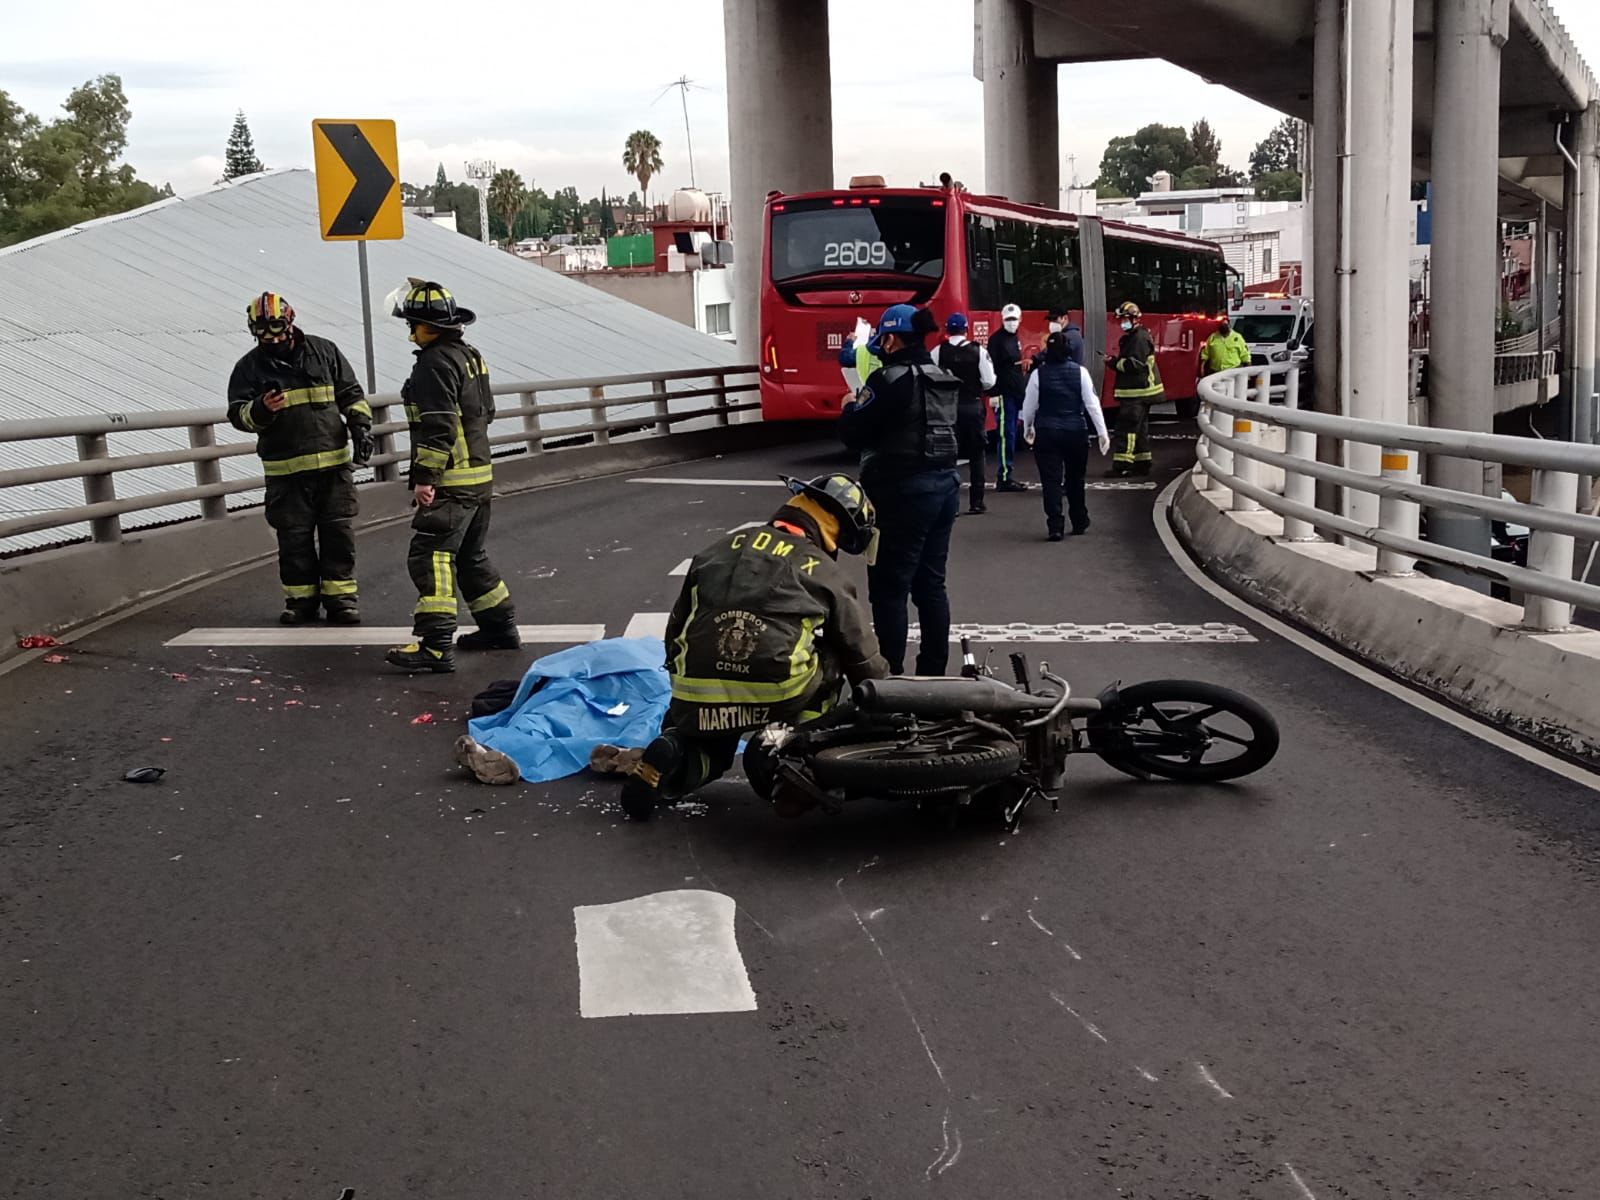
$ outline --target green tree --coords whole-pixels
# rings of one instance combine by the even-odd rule
[[[617,231],[611,202],[608,198],[606,191],[603,187],[600,199],[600,232],[602,237],[608,238],[615,235]]]
[[[267,170],[256,154],[252,136],[243,110],[238,110],[225,150],[225,164],[222,179],[227,180]]]
[[[510,249],[510,233],[514,228],[517,215],[527,202],[524,186],[519,174],[510,168],[502,168],[496,172],[490,182],[488,193],[488,207],[499,217],[506,235],[505,248]]]
[[[438,165],[435,180],[435,193],[442,192],[450,187],[450,183],[447,176],[442,161]]]
[[[169,186],[158,189],[137,178],[131,166],[118,163],[126,146],[130,110],[118,76],[105,74],[74,89],[62,105],[66,115],[45,123],[22,109],[0,90],[0,245],[7,245],[91,219],[126,211],[172,194]]]
[[[1134,135],[1112,138],[1102,159],[1097,188],[1114,188],[1113,195],[1135,197],[1148,189],[1150,181],[1157,172],[1164,170],[1179,178],[1189,169],[1200,164],[1188,132],[1179,126],[1152,124],[1139,129]]]
[[[1213,172],[1221,166],[1221,150],[1220,141],[1208,120],[1202,117],[1191,127],[1189,137],[1198,165],[1212,168]]]
[[[626,140],[622,157],[622,163],[626,171],[638,180],[641,194],[648,196],[648,186],[651,179],[662,171],[664,165],[660,153],[661,142],[654,134],[645,129],[631,133]]]
[[[1300,132],[1298,123],[1292,118],[1284,118],[1254,149],[1250,156],[1250,176],[1253,181],[1258,181],[1264,176],[1272,173],[1288,171],[1299,173]]]
[[[1257,199],[1269,201],[1294,201],[1302,199],[1303,187],[1303,178],[1297,170],[1280,170],[1266,173],[1253,180]]]

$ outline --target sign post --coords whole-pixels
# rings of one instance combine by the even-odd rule
[[[403,214],[397,181],[399,169],[395,123],[389,120],[345,120],[319,119],[311,122],[321,235],[324,240],[357,242],[367,388],[369,394],[376,391],[375,362],[367,241],[403,238]],[[379,479],[397,477],[395,465],[389,464],[377,468]],[[379,434],[377,450],[381,454],[390,452],[392,438]]]

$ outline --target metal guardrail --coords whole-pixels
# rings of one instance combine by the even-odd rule
[[[231,430],[224,411],[170,410],[122,414],[0,422],[0,444],[45,439],[76,439],[77,460],[0,470],[0,496],[6,489],[76,478],[82,480],[84,502],[0,521],[0,539],[89,522],[93,542],[119,542],[124,514],[199,501],[199,519],[214,520],[227,516],[226,497],[263,488],[263,476],[223,481],[220,460],[255,454],[254,442],[217,443],[217,427]],[[498,408],[489,440],[496,452],[512,447],[533,455],[579,443],[608,444],[614,435],[670,433],[674,425],[700,420],[727,426],[733,414],[758,409],[759,402],[733,399],[759,391],[758,367],[743,366],[497,384],[490,389],[497,396],[517,396],[516,407]],[[394,435],[408,430],[407,422],[387,418],[402,403],[398,395],[369,396],[377,450],[370,463],[377,481],[397,480],[410,451],[396,449]],[[119,499],[115,484],[119,474],[192,463],[195,485]],[[183,430],[188,445],[153,453],[114,455],[109,440],[122,432]],[[574,391],[588,394],[580,401],[540,404],[539,396]],[[551,423],[549,418],[574,413],[588,414],[588,420],[570,424]],[[520,421],[514,432],[495,432],[504,421]],[[703,380],[704,386],[669,388],[668,384]],[[646,386],[648,390],[619,394],[616,390]],[[748,382],[730,382],[730,377],[750,376]]]
[[[1542,352],[1498,352],[1495,356],[1495,386],[1502,386],[1533,382],[1554,376],[1559,373],[1558,352],[1553,349]]]
[[[1579,478],[1600,476],[1600,446],[1392,424],[1298,410],[1298,372],[1286,366],[1241,368],[1202,379],[1199,460],[1204,485],[1229,490],[1233,511],[1269,510],[1283,517],[1286,541],[1316,541],[1319,528],[1376,548],[1378,575],[1410,576],[1418,559],[1502,581],[1525,595],[1523,626],[1550,632],[1570,626],[1574,607],[1600,611],[1600,587],[1574,578],[1575,539],[1600,541],[1600,517],[1579,510]],[[1469,514],[1525,526],[1532,530],[1526,568],[1421,539],[1418,532],[1421,507]],[[1418,479],[1419,453],[1532,468],[1531,504],[1429,486]],[[1346,490],[1345,511],[1333,512],[1317,507],[1315,485],[1320,479]],[[1258,443],[1258,424],[1287,429],[1287,453],[1269,449]],[[1344,446],[1343,466],[1317,461],[1317,437],[1331,437]],[[1261,484],[1259,467],[1264,464],[1283,469],[1286,479],[1281,496]],[[1286,374],[1282,407],[1249,398],[1271,395],[1273,374]]]

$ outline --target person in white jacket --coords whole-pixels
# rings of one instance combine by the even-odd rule
[[[1098,395],[1089,372],[1071,357],[1067,335],[1058,331],[1049,336],[1042,359],[1028,377],[1022,416],[1025,440],[1032,445],[1041,478],[1048,541],[1061,541],[1064,536],[1063,491],[1074,536],[1087,532],[1090,522],[1085,500],[1085,482],[1089,439],[1092,433],[1103,456],[1110,450],[1110,440]]]

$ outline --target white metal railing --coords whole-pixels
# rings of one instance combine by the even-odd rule
[[[227,497],[261,489],[265,480],[258,474],[224,481],[220,465],[227,459],[255,454],[254,440],[238,441],[223,412],[178,410],[0,422],[0,455],[6,444],[72,438],[77,454],[62,460],[0,470],[0,493],[71,479],[81,479],[84,503],[53,506],[0,520],[0,539],[87,523],[93,542],[119,542],[124,514],[199,503],[199,519],[214,520],[227,516]],[[739,366],[501,384],[491,388],[496,396],[516,396],[515,407],[498,407],[489,442],[497,455],[521,451],[531,455],[575,444],[606,444],[624,434],[660,435],[683,423],[729,424],[730,415],[759,408],[759,401],[734,399],[759,391],[756,366]],[[377,480],[397,480],[410,451],[396,448],[395,435],[408,430],[405,420],[388,420],[389,411],[402,403],[397,395],[370,396],[377,450],[370,462]],[[118,497],[116,481],[121,475],[186,464],[193,465],[194,485]],[[135,431],[173,431],[172,448],[149,453],[113,455],[110,439]],[[540,404],[540,396],[563,392],[586,394],[585,400]],[[518,424],[512,432],[497,432],[507,420]]]
[[[1600,518],[1579,508],[1579,478],[1600,476],[1600,446],[1369,421],[1298,410],[1299,372],[1290,365],[1224,371],[1201,381],[1199,464],[1202,486],[1227,489],[1233,511],[1265,509],[1283,517],[1286,540],[1316,541],[1320,529],[1376,548],[1378,574],[1408,575],[1418,559],[1498,580],[1525,595],[1524,626],[1544,632],[1568,627],[1574,607],[1600,611],[1600,587],[1574,577],[1575,541],[1600,541]],[[1462,513],[1529,527],[1531,534],[1526,568],[1423,539],[1419,534],[1420,508]],[[1532,468],[1531,504],[1436,487],[1420,482],[1417,456],[1425,454]],[[1345,502],[1338,513],[1317,507],[1316,483],[1320,480],[1343,489]],[[1286,452],[1260,445],[1257,426],[1280,426],[1288,432]],[[1317,461],[1317,438],[1330,438],[1341,445],[1340,465]],[[1282,495],[1262,485],[1259,470],[1265,464],[1285,472]],[[1272,395],[1272,375],[1284,374],[1282,406],[1249,398]]]

